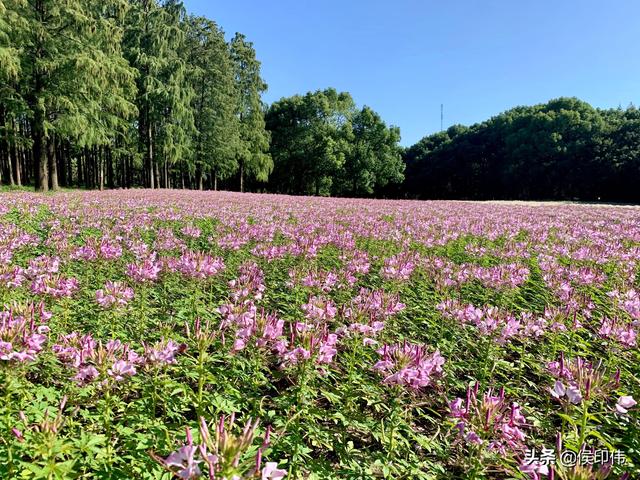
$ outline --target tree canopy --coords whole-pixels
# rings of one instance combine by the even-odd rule
[[[268,106],[262,99],[267,88],[254,44],[241,33],[228,37],[214,20],[189,14],[179,0],[0,0],[0,183],[33,185],[37,191],[65,187],[104,188],[218,188],[299,194],[437,199],[572,199],[640,202],[640,114],[637,108],[598,109],[576,98],[560,98],[532,106],[518,106],[472,126],[457,125],[426,136],[410,148],[400,148],[400,129],[387,124],[370,106],[358,106],[349,93],[329,88],[283,98]]]
[[[445,131],[427,136],[405,151],[403,157],[406,167],[406,180],[400,195],[416,198],[512,199],[563,199],[629,201],[640,201],[640,196],[634,186],[640,179],[639,160],[640,136],[638,108],[599,110],[575,98],[558,98],[543,104],[514,108],[472,127],[454,126]]]
[[[368,195],[391,182],[402,182],[404,166],[401,160],[399,143],[400,137],[399,128],[387,127],[378,114],[366,106],[358,111],[350,94],[330,89],[284,98],[272,104],[266,114],[267,128],[271,134],[271,152],[275,167],[270,183],[275,191],[297,194],[338,195]]]

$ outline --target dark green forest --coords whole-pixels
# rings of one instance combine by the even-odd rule
[[[267,106],[261,98],[267,88],[252,42],[239,32],[230,38],[214,20],[188,14],[180,2],[173,0],[0,0],[0,182],[5,185],[29,185],[40,191],[63,187],[96,189],[141,187],[239,190],[295,194],[434,199],[565,199],[640,202],[640,114],[635,107],[601,110],[575,98],[560,98],[541,105],[516,107],[477,125],[458,126],[427,136],[409,148],[400,147],[400,129],[386,123],[372,108],[357,106],[350,94],[329,89],[284,98]]]
[[[406,164],[405,181],[395,194],[415,198],[470,199],[520,199],[606,201],[639,202],[640,196],[640,111],[635,107],[601,110],[575,98],[559,98],[540,105],[516,107],[481,123],[467,127],[458,125],[424,138],[404,152],[403,157]]]

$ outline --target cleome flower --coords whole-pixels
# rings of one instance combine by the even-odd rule
[[[373,369],[384,375],[383,383],[400,385],[415,389],[423,388],[431,384],[433,377],[441,375],[443,371],[441,366],[446,362],[437,349],[428,355],[426,346],[413,344],[406,342],[393,345],[386,345],[376,351],[382,358],[374,365]]]
[[[51,314],[44,310],[44,304],[40,303],[37,307],[33,304],[26,306],[17,306],[0,312],[0,362],[27,362],[34,361],[42,350],[47,338],[46,334],[50,331],[49,326],[44,323],[51,318]]]
[[[133,289],[120,282],[107,281],[103,289],[96,290],[96,301],[102,308],[106,309],[113,306],[118,307],[124,307],[133,299],[134,295]]]
[[[152,367],[175,364],[175,356],[184,351],[185,347],[171,340],[161,340],[152,346],[143,344],[144,352],[141,356],[130,345],[117,340],[110,340],[105,343],[96,340],[89,334],[82,335],[76,331],[66,335],[62,335],[52,349],[57,358],[75,373],[73,379],[80,385],[87,385],[97,381],[100,385],[106,385],[110,380],[121,382],[137,374],[140,367],[148,366]]]
[[[500,389],[496,396],[491,388],[481,396],[478,396],[479,388],[477,381],[474,387],[468,386],[466,398],[457,398],[449,403],[450,415],[453,420],[463,442],[467,444],[485,445],[488,450],[502,455],[521,452],[525,447],[526,436],[522,428],[526,425],[526,419],[521,411],[521,407],[515,402],[510,403],[506,400],[504,388]]]
[[[612,376],[607,376],[602,360],[593,363],[579,357],[572,359],[565,359],[564,354],[560,354],[559,360],[548,363],[547,369],[555,379],[554,385],[549,388],[550,395],[557,400],[567,402],[571,404],[579,404],[585,399],[608,398],[613,390],[619,385],[620,372],[618,369]]]
[[[234,414],[229,417],[221,416],[212,433],[204,417],[200,417],[199,432],[200,442],[195,444],[190,428],[186,428],[186,437],[187,443],[165,458],[152,454],[153,458],[178,478],[185,480],[205,479],[238,480],[260,479],[265,480],[281,480],[287,475],[286,470],[278,469],[278,462],[266,462],[262,467],[262,457],[270,442],[270,428],[267,429],[261,445],[254,454],[250,454],[255,439],[259,421],[248,420],[238,434]]]

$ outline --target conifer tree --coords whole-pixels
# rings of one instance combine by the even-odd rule
[[[237,95],[238,91],[234,83],[234,70],[228,47],[225,41],[223,33],[214,22],[203,17],[190,17],[188,23],[188,48],[191,73],[190,77],[194,91],[193,108],[196,130],[193,153],[197,188],[202,189],[205,177],[210,176],[213,188],[217,189],[217,180],[223,180],[236,173],[238,167],[237,152],[239,140],[239,120],[236,115]]]
[[[161,6],[154,0],[134,0],[128,17],[127,30],[124,42],[125,56],[138,71],[137,85],[138,129],[140,141],[140,152],[144,160],[146,185],[150,188],[160,187],[160,160],[163,167],[163,176],[166,187],[169,179],[169,166],[190,155],[190,142],[194,129],[192,112],[190,106],[192,91],[186,79],[187,65],[181,56],[185,38],[181,23],[184,13],[184,9],[181,3],[171,1]]]
[[[230,44],[232,58],[235,65],[235,77],[238,90],[237,115],[240,123],[240,139],[237,154],[239,167],[240,191],[244,191],[245,175],[265,183],[273,169],[273,161],[268,153],[269,143],[269,133],[265,130],[264,107],[260,96],[268,88],[260,75],[260,63],[256,58],[255,51],[251,42],[247,42],[244,35],[237,32]]]

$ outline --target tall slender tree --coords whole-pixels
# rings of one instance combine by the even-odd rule
[[[260,95],[268,88],[260,75],[260,63],[256,58],[256,54],[251,42],[247,42],[244,34],[236,33],[230,44],[231,54],[235,68],[235,78],[238,91],[237,114],[240,125],[240,137],[237,152],[237,156],[239,167],[239,183],[240,191],[244,191],[245,177],[249,177],[265,183],[273,169],[273,161],[268,153],[269,145],[269,135],[265,128],[264,111],[265,109]]]
[[[238,91],[234,83],[234,69],[229,50],[223,33],[214,22],[203,17],[190,17],[187,22],[187,50],[189,57],[190,79],[194,93],[192,105],[196,129],[194,141],[193,155],[196,186],[203,190],[204,178],[209,177],[215,190],[219,179],[223,180],[236,173],[238,166],[237,151],[240,138],[239,119],[236,113]]]
[[[127,28],[124,41],[125,56],[138,71],[137,85],[138,91],[136,102],[139,112],[137,125],[140,141],[140,154],[144,159],[145,183],[148,188],[160,187],[160,163],[163,168],[163,177],[166,187],[169,179],[168,170],[171,165],[190,154],[190,142],[193,129],[193,117],[190,107],[192,93],[186,78],[187,66],[181,55],[185,38],[181,23],[184,15],[184,9],[181,3],[170,1],[162,5],[153,0],[133,0],[127,20]]]

